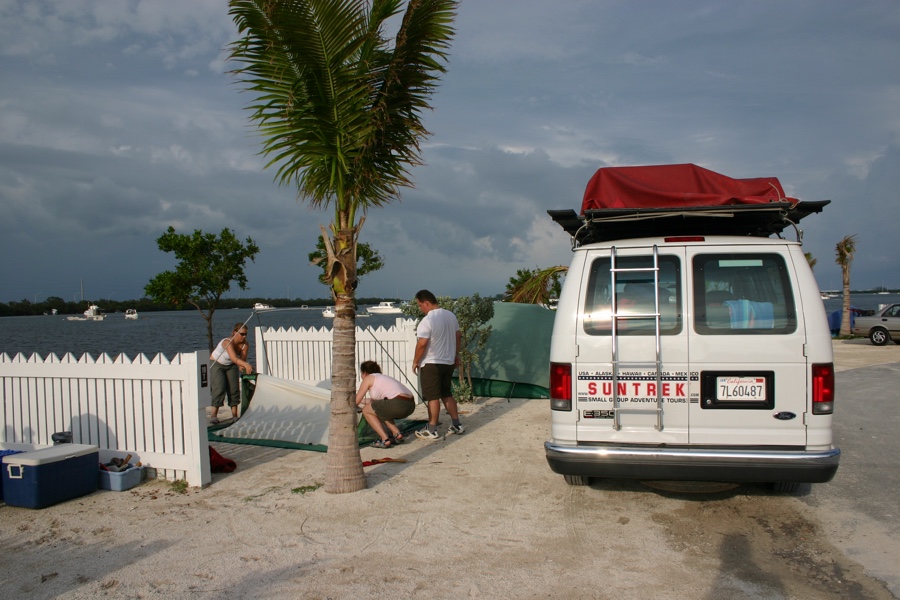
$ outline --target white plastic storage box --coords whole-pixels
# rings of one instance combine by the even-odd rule
[[[42,508],[94,492],[97,488],[97,471],[99,463],[99,448],[93,445],[71,444],[62,444],[55,446],[4,457],[2,471],[4,500],[7,505],[31,508]]]
[[[101,469],[99,473],[98,485],[100,489],[116,491],[123,491],[128,490],[138,485],[142,481],[143,468],[131,465],[126,471],[112,472]]]

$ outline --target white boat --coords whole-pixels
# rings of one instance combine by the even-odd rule
[[[335,317],[335,313],[333,307],[329,306],[322,311],[322,316],[328,318],[333,318]]]
[[[402,314],[401,308],[394,306],[394,302],[381,302],[376,306],[371,306],[367,308],[367,312],[371,314]]]
[[[124,315],[126,319],[134,320],[138,320],[139,316],[137,310],[132,308],[130,308],[125,311]]]
[[[253,306],[253,310],[257,311],[274,310],[274,309],[275,308],[270,305],[263,303],[255,303]]]
[[[67,317],[67,320],[74,321],[100,321],[104,320],[105,316],[101,311],[99,306],[90,304],[84,312],[82,317],[76,316],[71,316]],[[84,293],[83,278],[81,281],[81,299],[84,300]]]
[[[67,317],[67,320],[74,321],[101,321],[105,319],[105,314],[102,313],[98,305],[89,305],[88,309],[84,311],[83,316],[71,316]]]

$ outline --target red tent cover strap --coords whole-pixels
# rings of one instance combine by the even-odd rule
[[[581,214],[593,209],[650,208],[665,208],[777,203],[786,202],[796,205],[797,199],[787,198],[778,179],[773,177],[745,179],[734,179],[693,164],[609,167],[599,169],[589,181],[583,198]]]

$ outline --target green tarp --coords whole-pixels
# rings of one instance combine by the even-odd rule
[[[492,331],[486,347],[480,354],[479,360],[473,367],[473,393],[478,396],[536,399],[549,397],[549,358],[550,342],[555,312],[538,305],[501,302],[494,302],[494,317],[489,321]]]

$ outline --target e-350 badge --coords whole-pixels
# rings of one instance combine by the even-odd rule
[[[614,410],[586,410],[582,412],[585,419],[613,419],[614,415]]]

